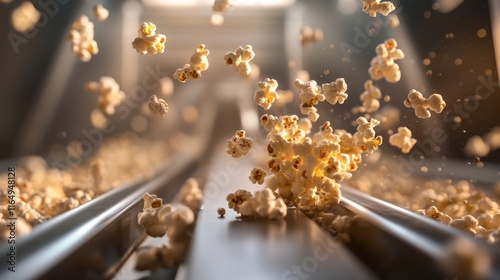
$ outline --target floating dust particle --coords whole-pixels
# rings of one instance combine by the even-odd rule
[[[429,58],[433,59],[437,57],[435,56],[437,56],[435,52],[429,52],[428,57],[429,55]]]
[[[466,133],[466,130],[461,131],[464,133]]]
[[[440,6],[439,3],[436,2],[432,4],[432,9],[434,10],[438,10]]]
[[[429,11],[425,11],[423,15],[425,19],[429,19],[432,15],[433,14]]]
[[[453,39],[454,37],[454,33],[446,33],[445,36],[446,39]]]
[[[288,67],[291,68],[295,68],[297,63],[295,62],[297,61],[291,60],[289,61],[288,62]]]
[[[433,149],[435,153],[436,152],[437,153],[441,151],[441,147],[437,146],[436,145]]]
[[[334,47],[334,44],[330,44],[329,47],[330,49],[334,49],[335,45]]]
[[[432,76],[432,72],[433,74],[432,70],[428,70],[424,73],[428,76]]]
[[[461,123],[462,120],[459,116],[455,116],[453,120],[455,123]]]
[[[424,66],[427,66],[431,64],[431,60],[428,58],[424,58],[422,62]]]
[[[67,133],[64,131],[59,131],[58,133],[57,131],[56,137],[59,139],[66,139],[67,137]]]
[[[490,76],[492,75],[492,70],[491,69],[487,69],[484,71],[485,75]]]
[[[443,170],[441,169],[443,168],[439,167],[438,166],[437,171],[441,172]]]
[[[463,62],[461,58],[456,58],[455,61],[455,63],[457,66],[462,64]]]
[[[146,118],[142,115],[138,114],[133,117],[130,122],[130,126],[133,131],[137,133],[143,132],[147,129],[148,125],[148,122]]]
[[[477,32],[477,36],[480,38],[485,38],[487,34],[487,31],[484,29],[479,29]]]
[[[422,166],[420,169],[421,171],[425,173],[428,172],[428,167],[426,166]]]
[[[328,69],[326,69],[323,71],[324,75],[328,75],[330,73]]]
[[[485,163],[484,165],[484,162],[477,162],[476,165],[479,169],[480,168],[484,167]]]
[[[395,134],[394,133],[394,131],[390,129],[387,131],[388,136],[389,135]]]
[[[343,63],[347,63],[348,61],[349,60],[345,57],[342,57],[341,62]]]
[[[389,102],[391,98],[390,97],[389,95],[385,95],[384,97],[384,101],[387,102]]]

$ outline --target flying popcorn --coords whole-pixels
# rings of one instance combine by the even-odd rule
[[[372,81],[371,80],[367,80],[364,84],[365,91],[360,95],[360,99],[363,103],[363,105],[362,105],[368,113],[373,112],[378,110],[380,106],[380,102],[379,99],[381,99],[382,95],[380,90],[378,87],[374,86]]]
[[[428,99],[425,99],[421,93],[414,89],[412,89],[408,95],[407,99],[404,101],[404,105],[408,108],[414,108],[416,116],[423,119],[430,118],[431,114],[429,111],[430,110],[440,114],[446,105],[441,95],[436,93],[432,94]]]
[[[255,54],[252,49],[252,45],[246,45],[243,49],[240,45],[234,52],[229,52],[225,54],[224,59],[226,65],[231,66],[238,72],[245,76],[249,76],[252,70],[250,65],[250,61],[254,58]]]
[[[165,45],[166,40],[166,36],[162,34],[156,34],[156,25],[151,22],[144,22],[141,26],[138,32],[137,36],[132,43],[133,48],[139,53],[144,54],[154,54],[163,53]]]
[[[267,78],[265,80],[258,83],[258,87],[261,88],[255,92],[254,97],[254,101],[257,105],[261,106],[264,110],[269,110],[275,100],[279,98],[279,96],[276,90],[278,86],[278,84],[276,80]]]
[[[375,17],[377,13],[379,13],[385,16],[386,16],[390,13],[395,10],[395,8],[394,4],[388,1],[381,2],[380,0],[362,0],[363,4],[363,11],[367,14],[372,17]]]
[[[299,37],[300,43],[301,41],[302,46],[311,46],[312,44],[323,40],[323,33],[322,29],[318,28],[314,29],[307,25],[304,25],[301,30],[301,32]]]
[[[231,0],[215,0],[212,8],[213,12],[211,19],[211,21],[212,25],[219,26],[223,24],[224,20],[224,13],[228,11],[233,5],[233,1]]]
[[[231,155],[234,158],[238,158],[242,156],[245,156],[253,146],[253,140],[250,138],[245,136],[245,133],[246,134],[244,130],[238,130],[234,136],[231,139],[227,140],[227,154]]]
[[[263,169],[259,168],[253,168],[249,177],[250,181],[254,184],[263,184],[264,182],[265,176],[267,175],[265,171]]]
[[[404,153],[409,153],[409,152],[417,141],[413,138],[411,138],[412,134],[412,132],[406,127],[399,127],[397,133],[390,136],[389,139],[389,143],[393,146],[398,147]]]
[[[87,62],[91,59],[92,55],[96,55],[99,51],[97,42],[94,39],[94,25],[86,15],[82,15],[73,22],[70,33],[67,35],[67,39],[71,42],[72,46],[72,50],[77,56],[81,61]]]
[[[377,56],[372,59],[370,63],[370,67],[368,71],[370,75],[371,79],[377,81],[383,78],[390,83],[395,83],[399,81],[401,77],[401,73],[399,69],[399,65],[395,63],[395,60],[399,60],[405,57],[404,53],[399,49],[397,49],[397,44],[396,40],[391,38],[387,40],[383,43],[378,45],[376,49]]]
[[[317,121],[319,114],[317,114],[317,110],[314,106],[321,102],[325,100],[325,96],[321,92],[321,88],[317,85],[316,81],[312,80],[304,83],[301,79],[296,79],[294,84],[297,88],[301,90],[300,96],[301,102],[300,109],[302,114],[304,114],[313,122]]]
[[[29,31],[35,27],[41,16],[40,12],[36,9],[32,3],[28,1],[25,1],[16,8],[13,11],[11,15],[11,22],[14,29],[19,32],[25,32]]]
[[[115,107],[119,106],[125,98],[125,93],[120,90],[119,86],[113,78],[108,76],[101,76],[99,82],[92,81],[86,84],[85,87],[86,91],[94,92],[94,93],[98,94],[98,103],[97,108],[103,113],[109,115],[113,115],[115,112]]]
[[[98,4],[94,6],[92,10],[95,18],[99,21],[103,21],[107,19],[109,15],[109,11],[100,4]]]
[[[334,82],[323,84],[322,85],[323,93],[325,97],[326,101],[327,101],[331,104],[334,105],[338,102],[339,104],[343,104],[345,100],[346,100],[348,96],[346,92],[347,88],[347,84],[346,84],[344,79],[343,78],[339,78],[334,81]]]
[[[209,64],[207,56],[209,55],[210,51],[206,49],[204,44],[200,44],[195,52],[190,58],[189,64],[187,64],[182,68],[177,69],[173,75],[174,78],[183,83],[190,79],[197,79],[201,77],[201,72],[209,68]]]

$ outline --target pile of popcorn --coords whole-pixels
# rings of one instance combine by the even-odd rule
[[[177,69],[173,75],[174,78],[183,83],[190,79],[197,79],[201,77],[201,72],[207,70],[209,66],[209,64],[207,56],[209,55],[210,51],[206,49],[204,44],[200,44],[195,52],[190,58],[189,63],[182,68]]]
[[[377,56],[372,59],[370,63],[369,72],[371,79],[377,81],[383,78],[390,83],[395,83],[399,81],[401,77],[401,73],[399,69],[399,65],[394,60],[399,60],[404,58],[404,54],[402,50],[397,49],[397,44],[396,40],[391,38],[378,45],[376,49]]]
[[[156,34],[156,25],[151,22],[144,22],[141,26],[138,32],[137,36],[132,43],[133,48],[138,52],[136,53],[146,54],[148,53],[153,54],[164,53],[164,45],[166,41],[166,36],[162,34]]]
[[[165,236],[169,238],[162,247],[150,247],[139,249],[135,268],[138,270],[153,270],[159,267],[170,267],[180,264],[184,259],[190,239],[190,234],[193,230],[196,215],[201,206],[203,198],[203,194],[196,179],[190,178],[185,183],[176,197],[174,198],[172,203],[164,204],[162,199],[153,194],[153,195],[146,193],[143,197],[144,202],[143,211],[138,214],[138,224],[142,226],[147,234],[152,237],[161,237]]]
[[[88,62],[92,57],[92,55],[96,55],[99,51],[97,42],[94,39],[94,25],[87,16],[83,15],[75,20],[67,37],[67,39],[71,42],[73,51],[81,61]]]
[[[226,199],[228,202],[228,207],[245,218],[263,218],[272,220],[275,219],[282,219],[286,216],[287,210],[287,206],[282,198],[276,197],[272,190],[266,187],[264,190],[256,191],[253,196],[250,192],[241,189],[227,195]]]
[[[18,236],[27,235],[33,227],[55,216],[84,204],[97,196],[125,182],[138,175],[148,171],[167,156],[168,151],[163,143],[142,139],[132,134],[124,134],[124,135],[105,141],[99,146],[94,155],[79,165],[64,170],[54,167],[49,167],[47,162],[43,158],[35,156],[26,157],[19,162],[16,169],[17,177],[15,191],[16,196],[15,201],[16,206],[15,215],[17,217],[16,228]],[[11,216],[8,212],[8,192],[6,188],[0,191],[0,225],[8,224],[6,218]],[[8,239],[10,231],[7,226],[0,226],[0,242]],[[0,178],[7,183],[7,173],[1,173]],[[75,151],[68,148],[73,153],[81,155],[81,147]],[[149,148],[144,150],[144,146]]]

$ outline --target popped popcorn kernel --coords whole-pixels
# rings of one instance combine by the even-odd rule
[[[390,13],[395,10],[395,7],[393,3],[388,1],[381,2],[381,0],[362,0],[363,4],[363,11],[367,14],[372,17],[376,17],[377,13],[379,13],[385,16],[386,16]]]
[[[251,45],[246,45],[244,48],[240,46],[233,52],[229,52],[225,54],[224,59],[226,66],[233,66],[234,70],[240,73],[245,76],[250,76],[252,69],[250,63],[250,61],[254,58],[255,54],[253,50]]]
[[[288,104],[292,102],[294,97],[294,93],[290,90],[283,90],[277,89],[279,90],[276,90],[278,97],[275,101],[273,105],[274,106],[278,108],[281,108]]]
[[[371,79],[377,81],[383,78],[390,83],[395,83],[399,81],[401,77],[401,72],[399,69],[399,65],[394,60],[399,60],[404,58],[405,56],[402,50],[397,49],[397,43],[395,39],[391,38],[378,45],[376,49],[377,56],[376,56],[371,60],[369,69],[368,71],[370,75]]]
[[[308,46],[312,45],[312,44],[323,40],[323,33],[322,29],[318,28],[313,28],[307,25],[303,25],[301,32],[299,36],[299,39],[303,47],[304,46]]]
[[[487,156],[490,151],[490,146],[485,142],[481,136],[476,135],[468,139],[465,145],[464,152],[467,156],[471,156],[482,157]]]
[[[317,114],[317,110],[314,106],[321,102],[325,100],[325,96],[321,92],[321,88],[317,85],[316,81],[312,80],[304,83],[301,79],[296,79],[294,83],[297,88],[301,90],[301,92],[299,96],[301,100],[301,104],[300,107],[301,113],[306,115],[312,122],[316,122],[319,117],[319,114]]]
[[[102,111],[98,109],[93,109],[90,116],[91,123],[93,127],[101,129],[105,128],[108,123],[108,121],[106,117],[102,112]]]
[[[120,90],[119,86],[113,78],[108,76],[101,76],[99,82],[88,82],[85,86],[85,90],[87,91],[96,93],[98,96],[98,101],[97,108],[103,113],[109,115],[113,115],[115,112],[115,107],[119,106],[125,98],[125,93]]]
[[[169,111],[169,107],[167,103],[162,99],[158,99],[156,95],[152,95],[149,100],[148,105],[149,111],[153,114],[157,114],[161,116],[162,116],[168,112]]]
[[[346,84],[344,79],[343,78],[339,78],[334,81],[334,82],[322,84],[322,87],[326,101],[333,105],[334,105],[338,102],[339,104],[343,104],[345,100],[346,100],[348,96],[346,92],[347,88],[347,84]]]
[[[233,135],[231,139],[227,140],[227,153],[233,157],[234,158],[238,158],[242,156],[245,156],[253,146],[253,140],[250,138],[245,136],[246,132],[243,130],[238,130],[234,136]]]
[[[368,113],[373,112],[378,110],[380,106],[380,100],[382,96],[380,89],[378,87],[374,86],[372,80],[368,80],[364,83],[364,87],[365,91],[360,95],[360,99],[363,103],[362,105]]]
[[[227,199],[229,207],[238,213],[244,218],[252,218],[279,219],[283,219],[286,215],[287,211],[287,207],[283,199],[275,196],[272,190],[266,188],[261,191],[256,191],[254,195],[247,191],[243,190],[238,190],[237,192],[228,194]]]
[[[94,39],[94,25],[87,16],[83,15],[75,20],[72,25],[70,33],[67,35],[67,39],[71,42],[72,46],[72,50],[77,56],[81,61],[86,62],[90,61],[92,55],[96,55],[99,51],[97,42]]]
[[[432,94],[428,99],[425,99],[421,93],[414,89],[412,89],[408,95],[407,99],[404,102],[405,107],[410,108],[414,108],[416,116],[423,119],[430,118],[431,115],[429,111],[430,110],[440,114],[446,105],[441,95],[436,93]]]
[[[166,41],[166,36],[162,34],[156,34],[156,25],[151,22],[143,22],[138,32],[137,36],[132,43],[133,48],[139,53],[144,54],[156,54],[164,52],[164,45]]]
[[[276,80],[267,78],[263,81],[258,82],[259,91],[258,89],[254,94],[254,102],[265,110],[269,110],[275,100],[279,98],[279,96],[276,90],[278,86],[278,84]]]
[[[25,1],[17,7],[12,11],[11,18],[11,23],[14,29],[18,32],[25,32],[29,31],[35,27],[41,16],[41,14],[30,1]]]
[[[357,125],[358,123],[357,131],[354,136],[355,144],[360,147],[362,151],[367,151],[371,153],[379,147],[382,143],[382,136],[375,136],[375,132],[373,128],[381,123],[372,117],[370,121],[363,117],[359,117],[356,121]]]
[[[99,4],[94,5],[92,9],[94,16],[98,21],[103,21],[107,19],[109,15],[109,10],[103,7],[103,5],[99,3]]]
[[[189,64],[185,64],[183,68],[177,69],[173,75],[174,78],[183,83],[190,79],[197,79],[201,77],[201,72],[209,68],[209,64],[207,56],[209,55],[210,51],[206,49],[204,44],[200,44],[195,52],[190,58]]]
[[[222,25],[224,21],[224,17],[223,14],[228,11],[232,6],[233,8],[233,1],[231,0],[215,0],[212,8],[213,12],[211,19],[212,26],[213,25],[218,26]]]
[[[258,184],[260,185],[264,183],[265,176],[267,175],[265,171],[263,169],[259,168],[253,168],[249,177],[250,181],[254,184]]]
[[[411,139],[412,134],[411,130],[410,130],[406,127],[398,127],[398,132],[394,134],[389,137],[389,143],[393,146],[400,148],[403,153],[409,153],[409,152],[417,141],[416,139],[412,138]]]

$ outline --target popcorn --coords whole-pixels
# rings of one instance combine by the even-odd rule
[[[229,10],[233,5],[233,1],[231,0],[215,0],[212,9],[213,9],[213,13],[211,19],[211,23],[216,26],[222,25],[224,21],[224,19],[223,14]]]
[[[246,45],[243,49],[240,45],[234,52],[229,52],[225,54],[224,59],[226,66],[232,66],[238,72],[245,76],[249,76],[252,70],[250,65],[250,61],[254,58],[255,54],[252,49],[252,45]]]
[[[399,26],[400,25],[400,21],[398,16],[395,14],[390,14],[388,17],[388,26],[393,27],[391,28],[395,28]]]
[[[273,220],[274,219],[283,219],[286,215],[287,211],[287,207],[282,198],[277,198],[270,189],[267,188],[261,191],[256,191],[254,196],[246,190],[238,190],[235,194],[232,193],[227,196],[228,206],[232,209],[241,214],[242,217],[247,218],[264,218]]]
[[[345,92],[347,89],[347,84],[346,84],[344,79],[343,78],[339,78],[334,81],[334,82],[323,84],[322,83],[322,87],[326,101],[327,101],[331,104],[334,105],[338,102],[339,104],[343,104],[345,100],[346,100],[348,96]]]
[[[28,1],[24,1],[24,2],[14,9],[11,16],[11,22],[14,29],[18,32],[27,32],[33,29],[41,17],[41,13],[36,9],[32,3]]]
[[[161,116],[162,116],[168,112],[169,111],[169,107],[167,103],[162,99],[158,99],[156,95],[152,95],[149,100],[148,105],[149,111],[153,114],[157,114]]]
[[[390,83],[395,83],[399,81],[401,77],[401,73],[399,69],[399,65],[395,63],[395,60],[403,59],[405,56],[403,52],[399,49],[397,49],[397,44],[396,40],[391,38],[378,45],[376,49],[377,56],[372,59],[370,63],[370,67],[368,71],[372,80],[377,80],[375,81],[385,78],[386,81]]]
[[[138,214],[138,224],[142,226],[145,230],[146,234],[147,234],[153,237],[160,237],[166,234],[167,229],[165,224],[159,219],[158,214],[159,210],[162,205],[162,200],[157,198],[156,195],[151,195],[147,193],[143,195],[144,202],[143,211]]]
[[[204,44],[200,44],[195,52],[190,58],[190,62],[183,67],[176,70],[173,77],[179,81],[184,83],[189,79],[197,79],[201,77],[201,72],[209,68],[209,63],[207,57],[210,52],[207,48],[206,50]]]
[[[386,16],[390,13],[395,10],[395,8],[394,4],[388,1],[381,2],[381,0],[362,0],[363,4],[363,11],[367,14],[372,17],[375,17],[377,13],[379,13],[385,16]]]
[[[265,80],[258,83],[258,88],[259,86],[260,90],[257,90],[254,95],[254,100],[257,105],[261,106],[264,110],[268,110],[276,99],[280,98],[279,97],[276,91],[278,84],[276,80],[267,78]]]
[[[224,217],[225,213],[226,213],[225,208],[220,207],[220,208],[217,209],[217,214],[222,218]]]
[[[400,148],[403,153],[409,153],[409,152],[417,141],[413,138],[411,138],[412,134],[410,130],[406,127],[399,127],[397,133],[390,136],[389,139],[389,143],[393,146]]]
[[[414,108],[416,116],[423,119],[431,117],[429,110],[431,110],[437,113],[441,113],[446,105],[441,95],[435,93],[431,95],[428,99],[425,99],[421,93],[414,89],[412,89],[408,95],[407,99],[404,102],[405,107],[410,108]]]
[[[482,136],[486,144],[487,143],[492,151],[497,149],[500,148],[500,126],[495,126],[497,127],[492,128],[490,132],[489,132]]]
[[[323,33],[322,29],[318,28],[314,29],[307,25],[304,25],[301,30],[299,37],[300,43],[301,41],[302,46],[308,46],[312,45],[312,44],[323,40]]]
[[[259,168],[253,168],[249,177],[250,181],[254,184],[260,184],[260,185],[264,183],[265,176],[267,175],[265,171],[263,169]]]
[[[90,116],[91,123],[93,127],[101,129],[105,128],[108,122],[108,121],[105,115],[98,109],[93,109]]]
[[[166,41],[166,36],[162,34],[156,34],[156,25],[151,22],[144,22],[138,32],[137,36],[132,43],[133,48],[138,52],[136,53],[146,54],[148,53],[153,54],[164,53],[164,45]]]
[[[109,11],[100,4],[95,4],[97,5],[94,5],[92,10],[95,18],[99,21],[103,21],[107,19],[109,15]]]
[[[381,99],[382,95],[380,90],[378,87],[374,86],[372,80],[367,80],[364,84],[365,91],[360,95],[360,99],[363,103],[363,105],[362,105],[368,113],[376,111],[379,109],[380,105],[379,99]]]
[[[98,103],[97,108],[103,113],[109,115],[113,115],[115,111],[115,107],[121,104],[121,103],[125,98],[125,93],[119,89],[119,86],[113,78],[108,76],[101,76],[99,82],[88,82],[85,86],[85,90],[91,92],[98,94]]]
[[[381,123],[377,120],[372,117],[369,123],[365,117],[359,117],[356,121],[358,125],[356,134],[354,135],[355,145],[360,147],[362,151],[367,151],[371,153],[379,147],[382,143],[382,137],[380,136],[375,137],[375,132],[373,128]]]
[[[160,94],[167,97],[172,95],[174,91],[174,83],[172,79],[166,76],[160,79]]]
[[[67,35],[67,39],[71,42],[73,51],[81,61],[87,62],[91,59],[92,55],[96,55],[99,51],[97,42],[94,39],[94,25],[86,15],[82,15],[73,22],[70,33]]]
[[[482,137],[477,135],[468,139],[465,146],[464,151],[464,153],[468,156],[479,157],[483,157],[487,155],[490,151],[490,146],[486,143],[484,142]]]
[[[491,262],[490,255],[486,250],[466,238],[460,237],[461,238],[456,238],[447,244],[445,251],[440,264],[450,275],[459,275],[462,277],[469,279],[480,279],[486,277],[490,270],[490,266]]]
[[[246,134],[244,130],[238,130],[234,136],[231,139],[227,140],[227,153],[233,157],[234,158],[238,158],[242,156],[245,156],[253,146],[253,141],[250,137],[245,137],[245,133]]]
[[[193,212],[197,212],[201,207],[203,199],[203,192],[200,188],[197,180],[193,178],[189,178],[184,184],[174,199],[174,201],[181,203],[186,206],[190,208]]]
[[[301,103],[300,107],[301,113],[306,115],[312,122],[316,122],[319,117],[319,114],[317,114],[317,110],[314,106],[321,102],[325,100],[325,96],[321,93],[321,89],[317,85],[316,81],[312,80],[304,83],[301,79],[296,79],[294,84],[297,88],[301,90],[299,97],[301,98]]]

